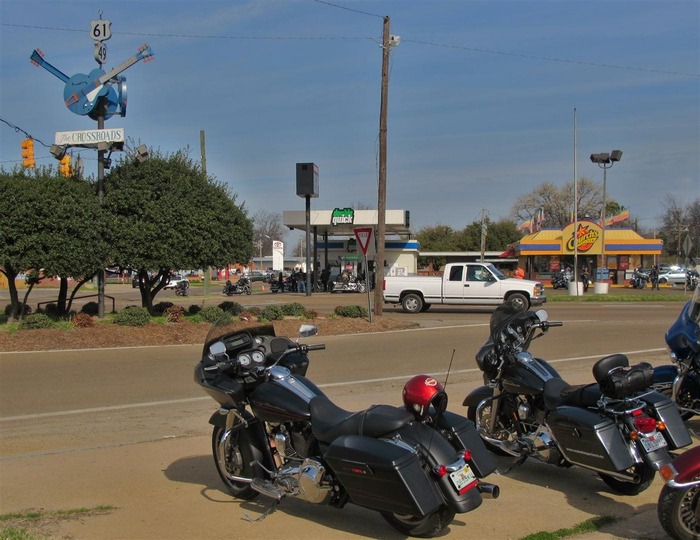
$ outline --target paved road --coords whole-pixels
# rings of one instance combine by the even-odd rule
[[[69,534],[79,538],[206,538],[228,536],[303,538],[400,538],[377,514],[351,505],[341,511],[288,500],[266,520],[253,524],[242,519],[244,511],[258,516],[265,508],[259,503],[240,503],[225,495],[211,462],[208,419],[215,406],[192,381],[192,370],[200,352],[199,345],[149,348],[41,353],[0,353],[0,514],[32,508],[62,509],[110,504],[119,508],[110,514],[52,526],[51,535]],[[424,371],[443,379],[453,357],[448,386],[451,411],[462,412],[461,399],[482,380],[472,356],[487,337],[490,310],[434,309],[411,317],[422,324],[421,330],[358,336],[319,336],[311,341],[326,343],[327,349],[313,354],[309,375],[341,406],[356,410],[374,403],[400,404],[402,385],[409,376]],[[568,527],[597,515],[631,516],[653,512],[661,485],[658,479],[647,492],[630,499],[610,493],[595,474],[575,468],[563,470],[529,461],[507,475],[488,479],[502,486],[502,497],[456,519],[446,537],[517,538],[538,531]],[[570,383],[589,382],[591,364],[605,353],[626,352],[633,361],[667,362],[663,334],[678,312],[680,304],[556,304],[547,305],[551,320],[564,320],[564,327],[552,329],[547,336],[533,343],[532,352],[551,360]],[[655,521],[644,519],[644,537],[664,537]],[[641,537],[641,531],[632,531],[619,537]],[[388,312],[386,316],[409,317],[405,314]],[[699,420],[690,425],[700,432]],[[508,459],[498,462],[505,471]]]

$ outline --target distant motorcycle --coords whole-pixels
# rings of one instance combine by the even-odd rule
[[[640,289],[644,289],[650,280],[650,275],[647,273],[639,270],[635,270],[633,277],[630,281],[630,285],[634,288]]]
[[[559,288],[567,289],[570,281],[570,276],[563,272],[556,272],[553,276],[551,282],[552,286],[555,290]]]
[[[250,280],[243,275],[235,284],[227,280],[222,292],[228,296],[242,294],[248,295],[252,294],[252,290]]]
[[[657,512],[660,523],[667,534],[676,540],[691,540],[700,538],[700,447],[696,446],[676,457],[673,462],[661,468],[660,473],[666,484],[662,489],[658,501]]]
[[[665,339],[669,347],[671,358],[675,365],[667,365],[659,366],[654,369],[654,389],[672,398],[676,403],[683,419],[687,420],[695,415],[700,415],[700,288],[696,288],[693,298],[685,304],[676,320],[666,332]]]
[[[291,281],[288,280],[283,282],[282,290],[281,292],[296,292],[292,290],[292,285]],[[280,290],[279,281],[273,281],[271,285],[270,289],[272,293],[277,293],[281,291]]]
[[[689,290],[693,290],[697,288],[700,282],[700,273],[695,270],[688,270],[686,273],[686,288]]]
[[[189,294],[189,282],[187,281],[180,281],[175,287],[175,294],[178,296],[188,296]]]
[[[345,292],[349,292],[362,293],[366,292],[366,282],[358,276],[354,278],[351,277],[346,280],[340,279],[330,283],[330,293]]]

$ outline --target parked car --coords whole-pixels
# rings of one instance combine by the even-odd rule
[[[661,284],[670,283],[675,284],[684,285],[686,281],[686,270],[681,268],[679,269],[670,271],[659,275],[659,283]]]
[[[174,275],[169,278],[169,282],[165,285],[164,289],[175,289],[178,284],[179,283],[185,281],[190,282],[185,277],[178,275]]]
[[[265,281],[265,275],[263,272],[255,270],[256,271],[250,271],[247,275],[248,279],[252,282],[259,281]]]

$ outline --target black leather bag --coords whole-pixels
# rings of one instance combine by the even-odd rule
[[[643,362],[633,366],[616,368],[610,371],[599,383],[602,392],[608,397],[619,399],[630,396],[652,386],[653,380],[653,368],[649,363]]]

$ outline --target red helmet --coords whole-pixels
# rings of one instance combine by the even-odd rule
[[[428,375],[417,375],[410,379],[405,385],[403,391],[403,400],[406,409],[415,415],[417,419],[422,419],[427,416],[431,403],[438,414],[444,412],[447,406],[447,395],[444,390],[444,386],[434,378]]]

